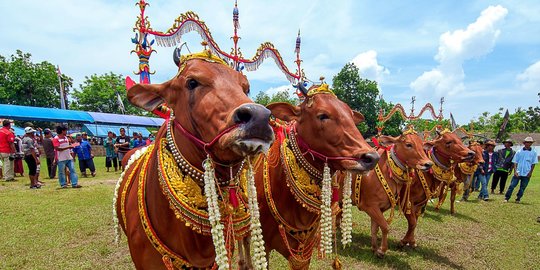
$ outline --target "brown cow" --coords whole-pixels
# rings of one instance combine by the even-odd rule
[[[418,219],[429,200],[439,195],[441,182],[446,182],[453,181],[453,171],[459,162],[467,161],[474,158],[475,153],[464,146],[459,137],[454,133],[444,129],[436,139],[430,142],[424,142],[424,148],[428,150],[428,154],[434,163],[430,172],[417,172],[414,177],[409,196],[412,207],[412,211],[405,214],[408,224],[408,229],[406,234],[400,242],[400,247],[407,246],[416,247],[414,233]],[[404,187],[400,193],[402,198],[405,196],[406,190]]]
[[[308,269],[313,250],[318,248],[321,213],[321,186],[324,165],[326,161],[332,172],[336,170],[347,170],[355,172],[364,172],[373,168],[380,156],[366,143],[356,125],[365,118],[360,113],[352,111],[348,105],[341,101],[324,84],[318,87],[311,87],[308,93],[304,88],[300,87],[306,98],[298,107],[285,103],[275,103],[267,106],[276,118],[291,122],[286,126],[275,127],[276,141],[269,151],[267,160],[258,165],[256,177],[257,190],[261,221],[267,257],[273,249],[287,258],[292,269]]]
[[[221,198],[219,204],[226,230],[231,224],[236,234],[241,229],[244,236],[249,228],[249,215],[242,206],[233,207],[233,197],[241,201],[243,196],[235,197],[237,174],[242,168],[245,157],[254,155],[269,147],[274,138],[269,122],[270,111],[262,106],[254,103],[248,98],[249,84],[246,77],[230,68],[225,62],[206,50],[201,53],[193,54],[179,58],[175,51],[175,61],[179,67],[179,73],[172,79],[162,84],[136,85],[127,91],[130,102],[149,111],[154,111],[165,102],[176,114],[161,127],[153,144],[148,147],[143,154],[141,150],[132,156],[117,188],[116,212],[119,222],[127,237],[132,259],[137,269],[165,269],[189,267],[198,268],[211,268],[217,259],[209,224],[207,198],[202,191],[211,186],[203,184],[203,170],[200,165],[208,158],[212,160],[219,192]],[[248,223],[238,225],[237,212],[243,215],[240,222]]]
[[[416,132],[410,129],[398,137],[381,136],[379,140],[382,145],[393,145],[387,148],[384,146],[378,150],[381,157],[375,170],[371,170],[368,174],[364,175],[353,176],[352,188],[353,186],[352,198],[353,204],[357,206],[359,210],[366,212],[371,217],[371,242],[372,250],[379,258],[383,258],[388,248],[387,235],[388,237],[389,227],[398,195],[403,185],[410,185],[413,172],[417,169],[425,171],[430,169],[433,163],[427,156],[423,149],[423,142]],[[387,222],[383,214],[387,209],[392,209],[391,216]],[[381,246],[379,247],[377,241],[377,235],[380,227],[382,233]],[[405,204],[403,208],[408,208]]]
[[[473,175],[477,168],[478,164],[484,163],[483,156],[483,150],[481,146],[476,142],[471,142],[469,145],[469,149],[475,152],[475,156],[473,160],[466,162],[459,163],[454,172],[455,177],[456,175],[456,180],[448,185],[451,193],[450,200],[451,215],[455,215],[455,198],[460,184],[464,183],[463,189],[465,193],[463,197],[466,201],[468,198],[468,192],[469,186],[472,180]],[[446,192],[447,183],[443,182],[441,189],[442,191],[439,197],[439,201],[435,209],[438,211],[443,203],[446,196]]]

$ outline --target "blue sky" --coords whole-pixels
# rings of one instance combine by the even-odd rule
[[[403,103],[406,109],[410,108],[410,97],[416,96],[416,108],[430,101],[437,107],[440,97],[445,96],[445,116],[451,112],[459,124],[465,124],[485,111],[495,113],[501,106],[512,111],[519,107],[537,106],[540,87],[540,1],[413,1],[318,1],[314,0],[286,1],[251,1],[239,0],[241,48],[245,57],[251,57],[261,42],[270,41],[278,48],[290,69],[294,70],[294,43],[298,29],[301,29],[303,67],[308,77],[315,80],[324,75],[328,82],[348,62],[353,62],[359,66],[363,77],[377,81],[386,101]],[[0,37],[0,55],[9,56],[19,49],[32,54],[34,62],[45,60],[61,67],[62,72],[74,78],[76,85],[83,82],[84,76],[113,72],[132,76],[137,67],[137,57],[129,53],[134,47],[130,40],[135,34],[131,31],[139,11],[134,1],[83,1],[52,0],[48,1],[0,1]],[[195,11],[211,30],[214,37],[223,49],[231,47],[233,1],[209,0],[159,1],[150,1],[146,12],[154,30],[166,31],[178,15],[189,10]],[[269,58],[258,71],[246,73],[251,82],[253,97],[260,91],[273,92],[290,88],[288,82]],[[177,72],[172,60],[172,48],[153,47],[158,51],[150,58],[151,69],[157,72],[152,78],[154,83],[166,81]],[[200,50],[198,35],[194,32],[185,36],[192,51]]]

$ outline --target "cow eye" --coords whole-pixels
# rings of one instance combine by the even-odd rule
[[[452,143],[453,142],[446,142],[446,147],[450,147]]]
[[[410,143],[406,143],[406,147],[411,148],[414,146]]]
[[[320,118],[318,119],[321,120],[321,121],[329,119],[329,116],[326,114],[320,114],[316,117]]]
[[[188,79],[186,83],[187,87],[190,90],[194,90],[198,85],[199,87],[199,82],[194,79]]]

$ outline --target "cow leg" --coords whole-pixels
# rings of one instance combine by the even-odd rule
[[[446,183],[442,182],[441,185],[438,201],[437,205],[435,207],[435,211],[439,211],[442,204],[446,196],[446,192],[444,192],[444,191],[446,187]]]
[[[372,208],[367,211],[371,218],[371,240],[372,250],[378,258],[383,258],[387,249],[388,245],[387,243],[388,225],[386,221],[382,212],[377,208]],[[382,234],[381,247],[378,246],[377,241],[377,235],[380,227],[381,228]]]
[[[246,270],[253,269],[253,265],[252,260],[250,253],[251,248],[250,247],[250,238],[249,236],[239,240],[238,239],[239,255],[239,260],[238,265],[239,263],[239,269],[244,270]]]
[[[407,219],[408,227],[406,234],[400,242],[400,247],[404,247],[408,245],[413,248],[417,247],[416,246],[415,241],[415,236],[414,236],[416,225],[417,225],[418,217],[416,209],[412,209],[416,211],[411,211],[411,214],[405,215],[406,219]]]
[[[455,203],[456,193],[457,195],[458,184],[456,183],[454,183],[451,189],[450,203],[451,205],[451,215],[454,215],[455,213]]]
[[[373,252],[376,252],[378,248],[378,242],[377,244],[378,238],[377,240],[378,228],[379,228],[373,217],[371,219],[371,248]]]

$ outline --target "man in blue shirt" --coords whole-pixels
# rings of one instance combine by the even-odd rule
[[[145,139],[144,141],[142,138],[142,134],[139,134],[135,132],[133,134],[133,138],[131,142],[131,148],[136,148],[141,147],[146,145]]]
[[[95,170],[95,166],[93,160],[93,155],[91,152],[91,147],[90,143],[86,140],[83,140],[81,135],[77,135],[76,140],[79,144],[79,145],[73,148],[73,150],[79,160],[79,166],[81,173],[84,177],[87,177],[86,171],[87,167],[90,171],[92,176],[95,177],[96,173]]]
[[[527,186],[535,166],[538,162],[538,156],[534,149],[533,150],[531,146],[534,141],[531,137],[526,137],[523,142],[524,147],[517,152],[512,160],[513,164],[514,176],[508,189],[506,193],[504,202],[508,202],[510,198],[515,187],[517,186],[518,182],[521,182],[519,190],[517,194],[516,203],[519,203]]]

